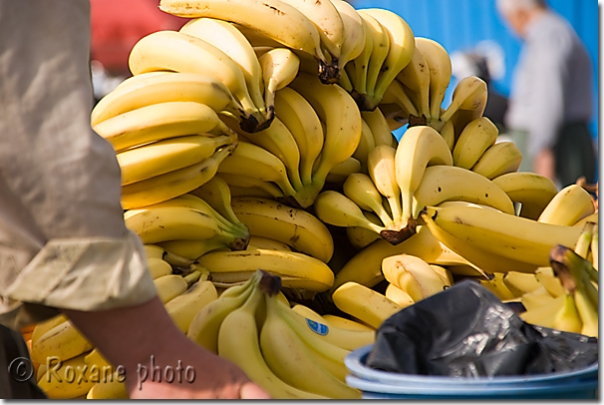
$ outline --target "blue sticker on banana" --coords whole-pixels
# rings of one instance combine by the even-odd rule
[[[306,318],[306,320],[307,324],[312,331],[319,335],[324,336],[328,334],[329,330],[328,326],[324,324],[319,323],[310,319]]]

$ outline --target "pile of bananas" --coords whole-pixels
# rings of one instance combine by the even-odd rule
[[[483,114],[487,98],[486,84],[474,75],[457,82],[449,106],[442,105],[451,80],[451,62],[447,51],[432,39],[416,37],[404,19],[386,9],[356,9],[344,0],[160,0],[160,10],[190,20],[178,31],[159,31],[142,38],[131,50],[129,62],[132,75],[96,105],[90,118],[93,129],[113,146],[122,172],[122,204],[127,227],[139,235],[145,247],[148,266],[167,311],[181,331],[203,347],[238,364],[248,376],[276,398],[359,398],[359,392],[346,386],[344,358],[352,350],[373,343],[375,331],[389,316],[468,277],[477,281],[506,302],[522,304],[522,317],[529,322],[597,337],[598,211],[590,186],[579,182],[559,191],[551,180],[533,173],[517,172],[523,156],[513,142],[498,142],[498,128]],[[65,317],[59,316],[26,331],[40,385],[51,398],[127,398],[123,384],[116,380],[81,384],[45,384],[46,360],[53,355],[70,364],[113,369]],[[409,126],[399,143],[390,131],[405,125]]]

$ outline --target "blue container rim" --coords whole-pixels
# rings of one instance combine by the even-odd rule
[[[541,384],[554,381],[557,383],[568,380],[576,380],[597,379],[598,375],[598,362],[584,369],[567,372],[557,372],[546,374],[532,375],[516,377],[512,376],[467,378],[463,377],[431,376],[401,374],[371,369],[365,365],[365,361],[373,346],[372,344],[353,351],[345,358],[345,364],[351,374],[362,379],[369,381],[400,386],[409,384],[418,385],[428,385],[433,388],[435,384],[443,385],[486,386],[492,387],[497,385],[532,384]]]
[[[374,393],[398,395],[410,395],[431,397],[440,396],[479,397],[516,397],[524,395],[535,395],[541,393],[546,393],[549,395],[560,393],[584,391],[592,391],[598,388],[598,380],[576,381],[569,380],[565,385],[554,381],[549,384],[514,386],[497,386],[493,387],[463,386],[452,386],[438,387],[438,384],[433,384],[429,387],[415,384],[402,386],[396,385],[385,384],[378,382],[365,380],[349,374],[346,379],[347,385],[367,393],[371,392]]]

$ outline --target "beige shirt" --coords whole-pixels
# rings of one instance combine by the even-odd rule
[[[56,307],[88,311],[135,305],[148,301],[157,294],[146,266],[145,254],[140,240],[125,227],[120,199],[121,183],[119,166],[112,147],[90,128],[90,118],[93,99],[89,69],[90,41],[90,6],[88,0],[1,0],[0,5],[0,323],[15,329],[45,319],[57,313]]]

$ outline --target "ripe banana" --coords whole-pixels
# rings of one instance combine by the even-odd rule
[[[218,173],[239,176],[250,176],[259,180],[267,182],[273,182],[278,185],[285,195],[291,196],[297,194],[287,176],[287,170],[284,164],[278,157],[259,146],[241,141],[230,156],[226,157],[221,163],[218,169]]]
[[[389,283],[385,291],[385,297],[404,308],[414,304],[414,301],[409,294],[400,288],[393,284]]]
[[[439,131],[441,135],[447,144],[450,150],[453,151],[456,138],[455,130],[453,122],[450,120],[445,123]],[[435,125],[433,122],[431,125]]]
[[[190,285],[199,279],[201,274],[199,271],[195,271],[184,277],[180,275],[173,274],[160,277],[154,280],[155,285],[159,299],[165,304],[169,302],[186,291]]]
[[[384,226],[376,225],[365,217],[362,211],[356,203],[344,195],[332,190],[322,191],[316,199],[314,205],[315,212],[318,218],[324,222],[333,225],[341,227],[347,227],[354,226],[364,228],[379,234],[386,229]]]
[[[367,165],[369,174],[376,188],[382,196],[386,197],[391,211],[391,217],[394,223],[394,227],[397,228],[401,226],[401,221],[404,221],[403,212],[401,205],[401,191],[397,182],[396,175],[396,164],[395,160],[396,150],[390,146],[382,145],[378,145],[368,154]]]
[[[264,116],[254,104],[247,87],[243,73],[239,66],[224,52],[215,46],[194,36],[179,32],[166,30],[154,32],[140,39],[133,47],[129,56],[129,68],[134,75],[156,71],[170,71],[196,73],[203,74],[215,78],[223,83],[240,103],[247,117],[242,117],[241,125],[243,129],[253,132],[264,123]]]
[[[252,250],[258,248],[263,249],[267,249],[287,251],[292,251],[291,247],[287,244],[273,239],[263,237],[255,236],[251,236],[250,241],[248,245],[247,250]]]
[[[359,173],[350,174],[343,185],[343,191],[345,195],[358,205],[362,210],[374,212],[380,219],[384,227],[389,228],[393,226],[394,219],[391,217],[382,204],[382,196],[374,184],[371,178],[365,174]]]
[[[374,232],[361,227],[347,227],[346,230],[347,237],[352,246],[358,251],[363,249],[379,239],[381,239],[380,235]],[[369,212],[362,213],[371,221],[376,224],[380,224],[381,220],[376,216]]]
[[[272,48],[258,57],[262,72],[262,79],[264,87],[264,100],[267,110],[271,117],[275,114],[275,96],[277,92],[285,88],[293,81],[298,73],[300,66],[300,59],[295,53],[288,49],[284,48]]]
[[[351,157],[356,149],[360,140],[362,125],[360,112],[354,100],[342,87],[321,84],[319,80],[302,72],[289,86],[295,90],[303,96],[310,104],[326,127],[323,146],[320,160],[312,179],[318,190],[322,188],[324,180],[333,167]],[[304,209],[313,203],[309,197],[308,201],[299,202]]]
[[[351,93],[360,106],[364,102],[363,98],[367,93],[367,80],[370,62],[373,52],[374,43],[373,34],[373,29],[365,19],[355,10],[361,19],[363,27],[364,39],[364,47],[362,53],[345,66],[345,68],[354,88],[353,92]]]
[[[86,354],[81,354],[76,357],[66,360],[61,358],[61,363],[51,361],[51,366],[39,380],[37,385],[45,394],[49,399],[74,399],[86,395],[95,383],[89,378],[78,378],[80,375],[77,370],[86,370],[87,366],[84,360]]]
[[[381,294],[369,288],[354,282],[347,282],[335,289],[332,295],[333,302],[340,310],[367,324],[376,329],[389,317],[403,309],[403,307],[397,304]]]
[[[228,252],[212,252],[202,256],[199,260],[200,265],[208,269],[211,273],[212,281],[226,283],[238,283],[247,280],[257,269],[261,269],[281,277],[283,287],[295,289],[299,288],[319,292],[329,289],[333,284],[334,275],[330,268],[323,262],[310,256],[294,252],[269,250],[260,248],[250,251]]]
[[[225,174],[217,174],[216,176],[225,180],[229,186],[233,194],[238,193],[242,196],[259,196],[265,198],[269,198],[280,199],[285,198],[283,191],[274,183],[263,181],[256,178],[246,176]]]
[[[90,350],[94,347],[83,334],[69,321],[65,321],[55,326],[39,337],[34,344],[32,338],[32,349],[31,356],[32,360],[43,365],[47,363],[47,358],[55,356],[61,361],[65,361],[74,358]]]
[[[368,61],[368,65],[366,75],[366,89],[365,93],[360,93],[362,97],[360,105],[360,109],[372,111],[379,102],[379,100],[373,100],[379,75],[390,51],[390,35],[388,30],[373,16],[361,9],[357,11],[364,21],[366,22],[365,29],[366,36],[372,36],[372,48],[371,55]]]
[[[452,251],[437,240],[426,226],[418,226],[417,233],[398,245],[394,246],[384,240],[378,240],[355,255],[346,264],[336,275],[332,290],[348,281],[353,281],[371,288],[383,280],[382,267],[382,260],[389,256],[406,253],[417,256],[431,264],[451,265],[456,264],[468,264],[468,261]]]
[[[454,121],[455,130],[462,130],[467,123],[482,116],[487,100],[487,87],[485,82],[481,79],[475,76],[469,76],[460,80],[453,91],[452,100],[449,106],[440,116],[440,121],[445,122],[453,118],[459,114],[468,122],[463,122],[465,120]]]
[[[156,279],[160,277],[172,274],[173,270],[171,265],[167,262],[162,259],[153,257],[147,259],[147,265],[150,273],[153,279]]]
[[[473,171],[491,180],[505,174],[516,172],[520,166],[522,159],[522,154],[514,142],[499,142],[489,147],[483,154],[471,169]]]
[[[446,288],[451,286],[443,282],[442,278],[435,272],[427,262],[416,256],[405,254],[386,257],[382,263],[382,271],[386,280],[397,287],[404,291],[416,302],[442,291]]]
[[[93,385],[87,394],[85,399],[97,399],[101,400],[114,399],[129,399],[128,393],[125,387],[125,383],[119,381],[117,373],[113,373],[109,378],[103,380]]]
[[[186,291],[165,304],[166,310],[180,331],[186,334],[191,323],[199,311],[218,298],[217,291],[212,282],[205,280],[200,280],[195,283]]]
[[[453,161],[450,149],[440,134],[435,130],[430,127],[424,126],[417,126],[408,129],[402,138],[396,150],[395,160],[396,176],[396,181],[400,188],[402,203],[402,221],[406,221],[408,226],[412,228],[414,223],[413,206],[413,196],[420,185],[427,167],[435,165],[452,165]]]
[[[420,114],[413,99],[413,93],[400,82],[395,80],[390,83],[383,96],[381,102],[386,105],[391,104],[396,105],[401,111],[402,116],[407,120],[411,117],[418,117]]]
[[[250,231],[252,235],[278,240],[292,247],[298,251],[316,258],[326,263],[331,259],[334,249],[333,239],[326,226],[313,215],[303,210],[290,207],[268,199],[249,197],[240,197],[232,199],[232,208],[234,213]]]
[[[538,268],[535,272],[535,277],[537,280],[546,290],[552,297],[557,297],[565,293],[561,285],[560,278],[556,277],[551,267],[544,267],[542,268]]]
[[[358,13],[352,5],[346,1],[342,0],[331,0],[341,17],[343,25],[344,36],[339,58],[338,63],[342,76],[346,73],[344,68],[348,62],[358,57],[362,53],[365,46],[365,34],[362,19]]]
[[[455,144],[453,151],[453,155],[454,165],[468,170],[472,168],[488,148],[494,145],[499,134],[498,129],[492,121],[486,117],[481,117],[472,121],[465,126]]]
[[[420,117],[431,118],[430,99],[430,68],[420,48],[416,45],[414,51],[411,61],[397,76],[397,80],[416,94],[418,104],[415,106]],[[417,45],[418,38],[414,38]]]
[[[373,135],[369,126],[363,119],[362,121],[362,126],[361,137],[358,145],[353,155],[354,158],[358,160],[361,164],[361,170],[363,173],[367,173],[367,158],[370,151],[376,147],[374,135]]]
[[[200,103],[188,101],[173,101],[154,104],[123,113],[103,121],[92,127],[96,132],[110,143],[117,152],[130,148],[166,139],[197,134],[204,134],[216,129],[228,135],[233,133],[220,120],[215,112],[208,106]]]
[[[265,295],[265,299],[267,310],[267,315],[260,332],[259,341],[262,354],[268,366],[275,375],[286,383],[298,389],[335,399],[360,398],[360,392],[349,387],[334,376],[313,358],[311,353],[302,340],[289,325],[281,315],[277,297]]]
[[[538,308],[545,306],[550,306],[554,303],[555,299],[565,294],[560,283],[560,288],[562,289],[562,293],[556,296],[551,295],[545,287],[541,286],[537,289],[529,293],[523,294],[521,298],[521,302],[528,312]]]
[[[552,199],[543,210],[537,220],[540,222],[545,223],[565,226],[569,226],[573,225],[585,217],[594,213],[595,209],[591,195],[582,187],[573,183],[559,191]]]
[[[328,68],[328,64],[321,48],[321,39],[317,29],[305,15],[295,7],[278,0],[234,0],[227,3],[219,0],[196,0],[192,1],[174,0],[161,0],[159,9],[171,14],[186,18],[207,17],[228,21],[244,26],[292,49],[300,51],[314,57],[319,63],[319,74],[324,81],[330,80],[334,72]]]
[[[389,10],[380,8],[367,8],[360,11],[374,17],[382,26],[387,33],[389,38],[389,50],[386,58],[383,63],[372,93],[371,88],[369,94],[374,100],[372,103],[372,109],[379,104],[383,95],[390,84],[397,76],[411,61],[415,50],[415,38],[412,30],[405,20],[397,14]]]
[[[483,279],[477,280],[481,285],[487,289],[502,301],[510,301],[516,299],[519,296],[510,291],[506,284],[502,281],[505,273],[494,273],[492,279]]]
[[[529,293],[536,290],[542,286],[538,281],[534,274],[521,273],[519,272],[511,271],[504,274],[503,277],[503,282],[513,294],[517,297],[521,296],[526,293]]]
[[[386,118],[379,107],[372,111],[365,111],[361,112],[362,119],[369,127],[371,132],[374,137],[376,147],[377,145],[387,145],[396,149],[397,145],[396,138],[392,134]]]
[[[200,187],[190,192],[189,194],[199,197],[206,202],[216,211],[234,225],[242,228],[246,228],[245,224],[242,223],[233,211],[231,204],[232,198],[229,186],[224,179],[216,176]]]
[[[450,82],[452,74],[452,66],[450,58],[447,52],[443,46],[437,42],[428,38],[416,37],[415,42],[416,47],[422,52],[428,68],[430,76],[429,82],[430,100],[430,117],[433,121],[441,117],[441,107],[445,94]]]
[[[262,293],[259,289],[254,287],[250,296],[243,305],[228,314],[221,323],[218,335],[218,355],[235,363],[253,381],[269,393],[272,398],[279,399],[320,399],[324,397],[294,388],[277,377],[270,369],[263,358],[258,339],[258,329],[255,315],[260,304],[264,305]]]
[[[236,144],[236,136],[222,136],[212,137],[203,135],[188,136],[173,138],[123,151],[117,154],[117,159],[121,169],[122,177],[122,186],[135,183],[191,166],[211,157],[217,150],[223,147]]]
[[[556,245],[574,246],[582,231],[580,228],[548,224],[515,216],[507,213],[473,207],[450,207],[444,208],[428,207],[421,218],[430,218],[437,225],[446,231],[470,244],[503,257],[538,266],[546,266],[549,262],[549,251]]]
[[[489,206],[509,214],[514,214],[514,206],[512,201],[505,192],[492,181],[483,176],[459,167],[439,165],[426,168],[420,185],[415,191],[413,198],[412,212],[413,218],[417,218],[421,210],[427,206],[435,206],[445,201],[464,201]]]
[[[303,184],[308,185],[312,184],[313,170],[314,165],[321,152],[324,142],[324,135],[321,122],[316,112],[306,99],[301,95],[290,87],[287,87],[277,92],[275,99],[275,111],[276,115],[289,130],[294,137],[300,153],[300,173]]]
[[[536,220],[558,191],[556,186],[552,180],[546,177],[535,173],[525,172],[514,172],[499,176],[493,179],[493,183],[500,187],[510,198],[513,202],[517,202],[522,204],[520,215],[522,217]]]
[[[326,178],[326,183],[330,183],[339,189],[348,177],[350,175],[356,173],[360,173],[362,169],[362,166],[360,161],[353,157],[351,157],[346,160],[336,165],[331,169]]]
[[[217,113],[226,112],[238,118],[243,109],[239,103],[233,96],[227,87],[220,81],[213,77],[195,73],[159,72],[150,72],[131,77],[124,80],[119,86],[104,97],[96,104],[91,113],[91,125],[94,127],[102,122],[127,112],[151,105],[169,102],[194,102],[206,105]]]
[[[43,335],[47,332],[57,326],[67,321],[66,315],[61,314],[53,317],[49,319],[39,323],[35,326],[31,336],[32,346],[36,345],[42,335]]]

